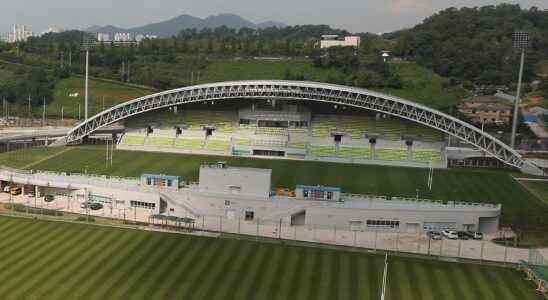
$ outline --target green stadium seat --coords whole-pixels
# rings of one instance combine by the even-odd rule
[[[405,149],[384,149],[380,148],[382,149],[375,149],[375,157],[377,160],[396,161],[403,161],[407,160],[408,156],[408,151]]]
[[[175,140],[174,147],[179,148],[187,150],[199,150],[203,149],[204,145],[204,140],[196,139],[182,139],[180,138]]]

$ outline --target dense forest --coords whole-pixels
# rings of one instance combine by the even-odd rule
[[[402,85],[398,77],[391,73],[387,65],[383,64],[379,53],[384,48],[381,37],[370,34],[362,34],[362,44],[360,48],[344,47],[333,48],[326,52],[318,49],[319,37],[323,34],[349,35],[347,31],[334,29],[325,25],[306,25],[281,28],[252,29],[244,28],[238,30],[221,27],[214,29],[205,28],[199,31],[192,29],[181,31],[177,36],[161,39],[148,39],[136,44],[125,46],[119,46],[109,43],[95,43],[91,52],[91,72],[93,76],[127,81],[130,74],[132,82],[148,85],[161,89],[177,87],[192,84],[192,76],[185,76],[185,81],[174,77],[177,72],[198,74],[205,69],[209,61],[256,57],[311,58],[317,68],[339,69],[338,75],[328,78],[328,82],[366,87],[384,87],[397,88]],[[30,39],[26,42],[0,52],[0,58],[14,62],[62,68],[72,73],[83,73],[83,61],[82,42],[86,34],[78,31],[68,31],[57,34],[47,34],[42,37]],[[309,75],[295,72],[288,68],[284,79],[306,80]]]
[[[502,5],[470,8],[448,8],[428,18],[422,23],[413,28],[384,35],[385,38],[396,41],[393,51],[395,55],[416,60],[421,64],[432,69],[440,75],[470,81],[477,84],[508,84],[516,81],[519,62],[519,52],[512,48],[512,35],[514,31],[528,31],[531,36],[531,42],[526,57],[525,80],[528,81],[534,78],[537,65],[544,63],[548,60],[548,12],[533,7],[528,10],[521,9],[519,5],[501,4]]]

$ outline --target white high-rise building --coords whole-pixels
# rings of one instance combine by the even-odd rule
[[[114,36],[114,41],[117,42],[127,42],[131,41],[131,34],[129,33],[115,33]]]
[[[109,33],[97,33],[97,38],[98,42],[108,42],[112,41]]]
[[[12,43],[21,42],[27,41],[27,39],[33,36],[33,33],[28,26],[24,25],[14,25],[12,31],[9,36],[8,41],[8,42]]]

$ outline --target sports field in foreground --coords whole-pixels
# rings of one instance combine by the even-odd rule
[[[0,299],[254,299],[379,299],[379,289],[383,266],[384,256],[369,254],[220,238],[211,238],[75,224],[0,217],[0,255],[1,259],[0,278]],[[431,299],[498,299],[541,299],[521,274],[513,269],[405,258],[391,257],[389,261],[388,299],[422,300]]]
[[[114,163],[112,167],[105,168],[105,147],[71,147],[68,151],[64,148],[54,149],[36,149],[0,154],[0,163],[15,167],[27,167],[31,169],[100,174],[137,177],[144,173],[179,175],[186,181],[197,181],[200,165],[207,162],[212,163],[222,160],[227,161],[228,165],[267,168],[273,169],[272,188],[283,187],[293,188],[298,184],[338,186],[345,192],[392,196],[416,197],[418,188],[420,198],[435,199],[449,201],[461,201],[499,203],[503,205],[502,222],[516,228],[545,233],[548,228],[548,205],[512,178],[507,172],[464,169],[454,170],[440,170],[435,172],[432,192],[427,189],[427,169],[360,165],[281,160],[188,155],[146,152],[116,151],[114,155]]]

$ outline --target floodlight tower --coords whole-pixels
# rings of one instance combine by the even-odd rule
[[[513,47],[516,49],[521,51],[520,67],[518,79],[517,90],[514,104],[513,121],[512,127],[511,142],[510,146],[515,149],[515,143],[517,127],[518,119],[518,114],[520,99],[521,88],[523,71],[524,64],[525,52],[529,44],[529,33],[521,31],[513,33]]]
[[[84,107],[85,105],[84,112],[84,120],[87,121],[88,117],[88,109],[89,87],[89,53],[90,47],[93,42],[93,40],[88,34],[84,34],[83,42],[82,46],[85,51],[86,55],[86,60],[85,81],[85,100]]]

